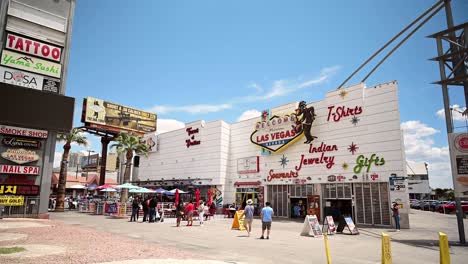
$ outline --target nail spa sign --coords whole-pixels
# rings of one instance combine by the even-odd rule
[[[0,173],[7,174],[15,174],[34,175],[38,175],[39,173],[39,167],[37,166],[27,166],[9,165],[0,165]]]

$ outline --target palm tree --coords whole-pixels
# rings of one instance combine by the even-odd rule
[[[147,145],[141,141],[141,137],[132,134],[124,133],[120,133],[115,139],[116,143],[111,145],[111,148],[115,148],[119,154],[124,153],[126,154],[125,170],[123,179],[123,183],[128,183],[130,179],[130,172],[131,168],[132,160],[134,153],[147,156],[149,149]],[[121,198],[121,202],[126,202],[128,195],[128,189],[122,189]]]
[[[67,168],[69,152],[71,148],[71,144],[74,143],[85,146],[88,144],[86,137],[82,135],[82,131],[74,127],[69,133],[65,134],[58,134],[57,140],[65,142],[63,147],[64,151],[62,156],[62,160],[60,166],[60,173],[58,187],[58,193],[57,202],[56,206],[55,211],[62,212],[64,211],[64,207],[65,193],[67,173]]]

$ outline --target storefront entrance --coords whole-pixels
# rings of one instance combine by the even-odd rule
[[[267,201],[271,202],[276,217],[295,218],[304,217],[307,213],[309,206],[308,202],[308,198],[314,194],[314,184],[298,184],[296,185],[272,185],[268,186],[268,192]],[[299,211],[299,215],[295,215],[294,206],[296,206],[296,212]]]
[[[307,199],[305,198],[290,198],[291,209],[290,214],[291,218],[303,218],[306,216],[307,212],[307,207],[308,209],[307,203]]]

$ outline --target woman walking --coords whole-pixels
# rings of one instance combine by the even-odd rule
[[[203,201],[200,201],[200,204],[198,208],[197,207],[199,222],[200,222],[200,226],[203,226],[204,222],[204,218],[205,206]]]

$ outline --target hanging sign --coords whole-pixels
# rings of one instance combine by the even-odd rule
[[[32,196],[39,195],[39,193],[40,189],[38,185],[8,185],[2,184],[4,185],[0,185],[0,195],[9,195],[7,194],[14,195],[23,195],[28,196],[28,195]]]
[[[1,65],[15,68],[45,75],[54,77],[59,78],[61,77],[61,66],[60,64],[41,59],[27,55],[14,52],[7,50],[3,50],[2,55]]]
[[[38,149],[41,147],[41,143],[39,140],[31,139],[26,139],[15,137],[8,137],[4,136],[1,142],[2,142],[3,145],[11,147],[18,147],[25,148]]]
[[[16,127],[10,126],[0,125],[0,134],[7,134],[17,136],[31,137],[38,138],[47,138],[48,136],[48,132],[44,130],[39,130],[26,128]]]
[[[327,234],[332,235],[336,233],[336,228],[333,217],[331,216],[326,216],[322,231],[324,233],[326,232]]]
[[[390,178],[389,176],[390,190],[393,191],[405,192],[406,188],[406,186],[405,177],[394,176],[391,176]]]
[[[39,167],[37,166],[27,166],[9,165],[0,165],[0,173],[7,174],[15,174],[34,175],[38,175],[39,173]]]
[[[24,196],[0,196],[0,205],[9,206],[23,206],[24,204]]]
[[[9,149],[1,154],[2,158],[13,162],[19,164],[23,164],[33,162],[39,160],[39,157],[35,151],[23,149],[21,148],[19,149]]]
[[[308,236],[312,235],[314,237],[323,235],[322,234],[322,228],[321,228],[318,220],[316,215],[307,215],[304,221],[303,230],[302,228],[301,235],[304,236]]]
[[[449,138],[451,157],[451,166],[453,174],[453,178],[455,197],[468,197],[468,133],[450,133]]]
[[[35,56],[44,58],[52,60],[59,62],[61,57],[61,49],[52,45],[47,44],[34,40],[19,36],[10,33],[7,35],[6,48],[24,53],[30,54]]]
[[[260,171],[260,167],[259,156],[255,156],[253,157],[241,158],[237,160],[237,171],[240,175],[241,174],[257,173]]]
[[[1,82],[18,86],[31,89],[42,90],[43,82],[44,79],[43,76],[34,74],[19,70],[0,66],[0,82]]]
[[[231,229],[241,230],[241,231],[245,230],[244,223],[245,216],[239,217],[244,214],[242,213],[245,211],[241,210],[237,210],[239,211],[236,211],[233,221]]]
[[[257,145],[263,148],[273,152],[278,152],[294,142],[298,139],[303,135],[302,127],[296,129],[297,116],[294,114],[289,115],[281,116],[276,116],[271,117],[268,121],[259,122],[256,124],[255,131],[252,133],[250,138],[252,143]]]

